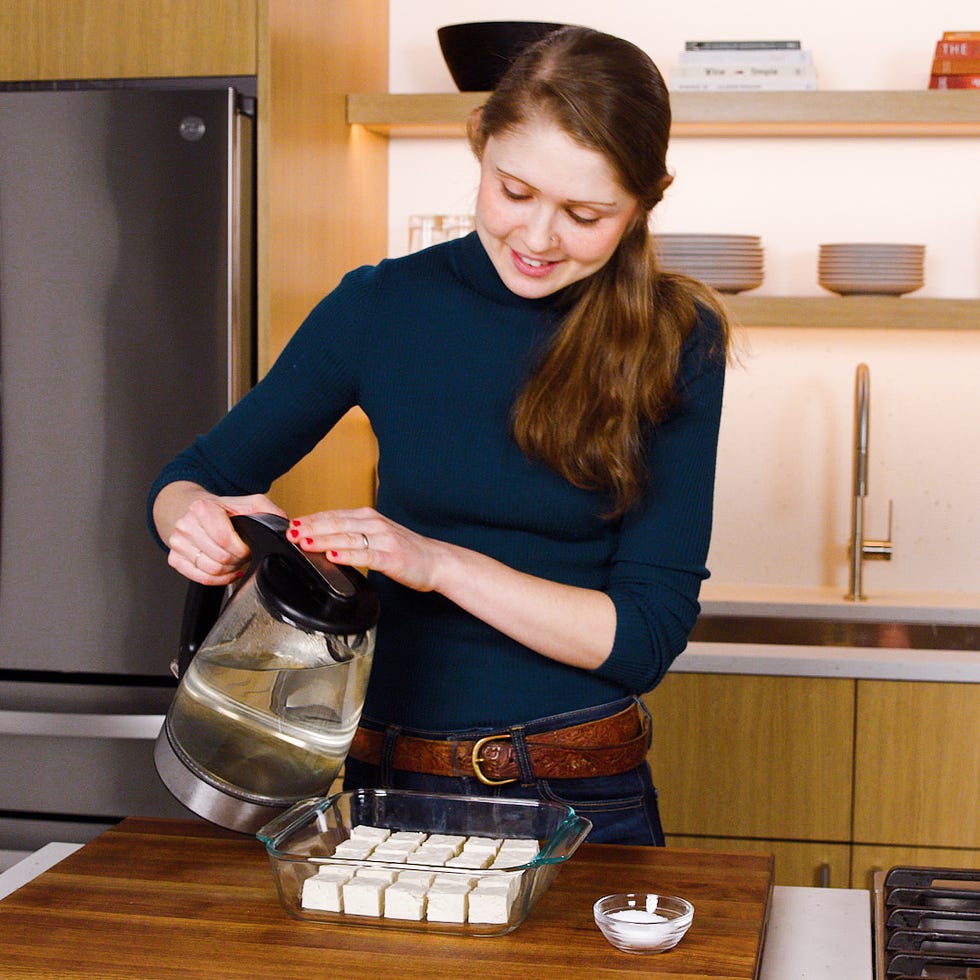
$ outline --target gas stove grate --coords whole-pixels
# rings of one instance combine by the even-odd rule
[[[970,870],[903,866],[875,875],[875,920],[876,980],[909,980],[913,978],[943,978],[949,980],[980,980],[980,870]]]

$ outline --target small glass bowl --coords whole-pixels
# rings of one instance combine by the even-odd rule
[[[655,953],[673,948],[685,934],[693,921],[694,907],[683,898],[643,893],[610,894],[595,902],[593,909],[595,922],[607,940],[618,949],[631,953]]]

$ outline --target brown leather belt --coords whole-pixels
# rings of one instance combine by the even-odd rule
[[[649,723],[646,714],[635,703],[616,715],[594,721],[524,736],[534,777],[545,779],[577,778],[619,774],[640,765],[645,759],[649,745]],[[390,762],[393,769],[440,776],[473,777],[490,787],[519,781],[520,775],[514,742],[510,730],[470,740],[438,740],[396,734]],[[385,732],[362,727],[356,731],[349,754],[354,759],[372,765],[380,765],[384,744]]]

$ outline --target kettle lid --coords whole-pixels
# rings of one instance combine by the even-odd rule
[[[276,514],[236,515],[231,518],[233,524],[252,552],[252,572],[257,590],[271,615],[304,631],[334,634],[352,634],[364,632],[376,625],[380,614],[380,604],[376,593],[361,573],[352,567],[336,565],[322,555],[304,552],[286,538],[287,521]]]

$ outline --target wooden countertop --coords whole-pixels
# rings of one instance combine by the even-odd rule
[[[773,859],[766,855],[584,844],[562,869],[551,888],[521,927],[509,935],[489,938],[451,937],[366,927],[341,928],[291,919],[279,906],[265,849],[259,842],[198,821],[128,818],[0,902],[3,977],[142,977],[275,978],[360,977],[411,978],[488,975],[495,980],[580,977],[599,978],[633,974],[689,980],[696,978],[752,978],[758,975],[773,881]],[[695,921],[681,944],[665,954],[641,956],[619,952],[607,943],[592,922],[591,903],[601,895],[619,890],[649,890],[683,895],[695,904]]]

